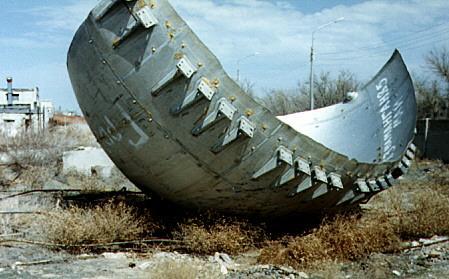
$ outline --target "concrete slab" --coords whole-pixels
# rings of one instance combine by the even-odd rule
[[[66,152],[63,153],[63,173],[67,173],[73,171],[78,172],[87,176],[96,175],[104,178],[108,178],[112,175],[112,170],[115,166],[103,149],[94,147],[81,147],[75,150]]]

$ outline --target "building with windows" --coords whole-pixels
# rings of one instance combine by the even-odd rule
[[[47,128],[50,119],[54,113],[54,108],[52,102],[48,101],[41,101],[39,98],[39,90],[37,87],[29,89],[25,89],[13,88],[13,78],[7,78],[7,87],[3,89],[0,87],[0,133],[10,136],[14,136],[20,133],[29,131],[32,132],[37,132]]]

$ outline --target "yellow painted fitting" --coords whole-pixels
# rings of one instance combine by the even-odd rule
[[[252,109],[248,109],[245,111],[245,115],[248,117],[252,116],[253,114],[254,116],[254,111]]]
[[[268,128],[267,124],[262,124],[262,128],[263,130],[267,130]]]
[[[175,58],[177,60],[179,60],[183,58],[184,56],[184,54],[180,52],[179,52],[175,53],[174,59]]]
[[[203,67],[204,65],[204,64],[200,62],[197,64],[199,68]]]
[[[146,6],[146,4],[147,4],[145,0],[138,0],[137,4],[140,9]],[[127,0],[128,2],[130,1],[128,0]]]
[[[166,28],[169,29],[172,27],[171,23],[168,21],[166,21],[165,24]]]
[[[214,79],[212,82],[212,85],[217,88],[220,86],[220,81],[218,79]]]
[[[120,38],[115,38],[112,43],[112,44],[114,48],[118,46],[120,43]]]
[[[234,96],[230,96],[229,99],[231,102],[235,101],[237,98]]]
[[[168,35],[170,39],[173,39],[175,36],[176,35],[172,32],[169,32]]]

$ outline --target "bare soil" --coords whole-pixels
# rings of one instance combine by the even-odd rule
[[[3,199],[16,193],[34,189],[35,186],[16,182],[19,169],[2,167],[2,179],[10,181],[0,194],[0,278],[449,278],[449,242],[437,237],[422,239],[417,238],[404,241],[401,251],[391,254],[374,253],[358,261],[326,261],[307,268],[294,269],[287,266],[258,264],[261,249],[253,248],[246,252],[230,256],[222,253],[204,253],[210,255],[184,254],[185,250],[163,245],[139,246],[112,246],[107,249],[86,254],[70,253],[65,250],[51,249],[41,245],[13,242],[33,233],[28,221],[42,212],[62,205],[67,198],[73,202],[77,198],[87,203],[78,192],[40,192]],[[449,181],[449,167],[439,162],[422,161],[416,164],[404,179],[402,183],[434,181]],[[38,179],[50,189],[70,189],[80,181],[75,178],[61,179],[56,168]],[[374,214],[388,205],[384,203],[392,193],[387,190],[362,207],[365,215]],[[136,195],[125,195],[120,198],[135,200]],[[402,193],[398,197],[407,201],[408,193]],[[121,189],[120,182],[109,190]],[[438,189],[443,192],[449,189]],[[429,184],[429,188],[437,186]],[[410,193],[416,190],[412,187]],[[141,194],[136,196],[141,199]]]

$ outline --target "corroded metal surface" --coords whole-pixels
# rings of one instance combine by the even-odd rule
[[[412,141],[416,115],[415,97],[408,72],[398,51],[375,78],[349,102],[324,109],[310,112],[298,117],[300,125],[283,123],[262,106],[246,95],[224,71],[218,60],[196,36],[166,0],[150,1],[129,1],[107,0],[101,2],[91,13],[76,34],[68,53],[68,70],[79,104],[95,136],[116,165],[140,188],[186,207],[212,208],[228,212],[269,216],[321,211],[363,202],[379,191],[389,188],[408,168],[415,151]]]

